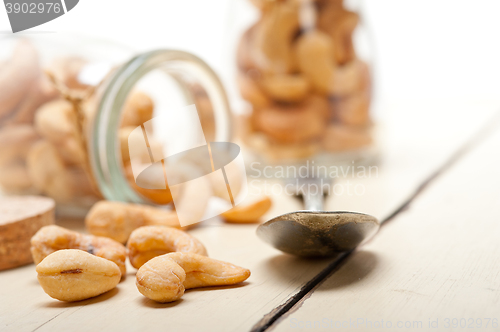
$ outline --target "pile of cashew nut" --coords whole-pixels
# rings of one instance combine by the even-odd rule
[[[358,14],[345,8],[342,0],[251,0],[260,12],[260,19],[242,35],[237,51],[238,73],[238,83],[242,97],[251,104],[252,113],[244,120],[243,139],[246,144],[258,150],[271,159],[288,159],[303,158],[321,151],[335,151],[351,150],[371,144],[371,123],[369,113],[371,90],[369,66],[357,57],[353,43],[353,34],[359,22]]]
[[[251,275],[249,270],[229,263],[209,258],[204,245],[194,237],[180,230],[165,226],[146,226],[136,229],[131,235],[126,247],[120,243],[108,238],[82,234],[56,226],[47,226],[40,229],[31,240],[31,249],[40,285],[49,296],[62,301],[79,301],[100,295],[116,287],[126,273],[125,262],[127,253],[132,266],[138,269],[136,276],[136,286],[141,294],[152,300],[160,302],[171,302],[179,299],[186,289],[213,286],[233,285],[244,281]]]
[[[90,133],[89,120],[95,112],[97,100],[92,95],[78,105],[82,107],[83,119],[79,118],[77,107],[57,85],[63,86],[66,92],[80,94],[91,91],[93,87],[82,83],[78,78],[89,62],[83,58],[72,56],[49,59],[48,64],[41,64],[41,54],[28,39],[20,39],[13,49],[9,59],[0,62],[0,190],[10,194],[40,194],[52,197],[59,203],[70,205],[77,205],[89,208],[102,197],[93,178],[88,162],[89,157],[84,138],[79,132]],[[138,186],[132,174],[129,152],[129,134],[137,127],[152,119],[155,106],[151,97],[145,93],[133,89],[125,103],[119,130],[120,149],[124,171],[130,186],[147,200],[159,204],[168,204],[173,200],[169,189],[145,189]],[[211,101],[205,91],[198,83],[193,83],[188,86],[192,93],[192,102],[196,105],[207,140],[213,140],[215,127]],[[199,219],[203,214],[212,191],[211,185],[207,182],[200,188],[194,188],[200,203],[193,213],[193,219]],[[153,152],[163,150],[161,142],[150,139],[148,143]],[[141,158],[144,163],[150,162],[150,155],[146,152]],[[170,213],[167,219],[173,219]],[[125,235],[125,241],[131,231]],[[167,226],[173,224],[166,221]]]
[[[88,130],[86,118],[80,124],[74,104],[67,99],[46,73],[49,72],[60,84],[73,93],[83,93],[91,87],[79,81],[78,76],[87,61],[79,57],[67,57],[55,58],[42,68],[41,58],[37,49],[27,40],[19,40],[9,59],[0,64],[0,185],[3,191],[9,193],[19,193],[42,194],[52,197],[59,203],[71,204],[75,203],[90,206],[101,197],[93,182],[88,168],[86,164],[87,152],[77,129],[82,125],[84,133]],[[134,92],[130,96],[125,109],[122,126],[136,126],[152,117],[153,105],[149,97],[139,92]],[[90,116],[93,109],[82,104],[85,115]]]
[[[89,120],[94,115],[97,101],[91,93],[86,100],[76,104],[68,97],[68,93],[81,94],[93,91],[93,87],[82,83],[78,78],[89,62],[83,58],[71,56],[52,59],[42,66],[40,53],[29,40],[19,39],[9,59],[0,63],[0,189],[9,194],[42,194],[54,198],[58,204],[75,205],[89,208],[102,198],[95,182],[88,162],[89,158],[84,133],[90,133]],[[89,230],[97,235],[111,236],[121,242],[126,241],[131,232],[139,226],[160,224],[170,226],[179,226],[175,210],[156,212],[145,207],[123,209],[119,203],[103,202],[95,206],[88,219]],[[147,201],[162,205],[170,204],[173,199],[168,185],[165,189],[145,189],[137,185],[132,172],[132,162],[129,153],[131,132],[153,118],[155,106],[151,97],[144,92],[133,90],[126,100],[118,132],[124,174],[130,186]],[[186,185],[181,193],[177,193],[182,199],[175,201],[178,209],[196,200],[196,206],[188,209],[191,220],[201,220],[211,196],[225,197],[228,193],[219,193],[216,184],[201,180],[195,185]],[[204,89],[195,81],[186,85],[191,92],[192,102],[196,105],[204,133],[207,141],[214,140],[215,126],[211,101]],[[151,153],[159,155],[163,153],[163,143],[150,136],[148,142]],[[233,184],[242,183],[241,170],[228,167],[225,171]],[[188,161],[189,165],[180,168],[177,177],[188,178],[188,172],[198,172],[196,162]],[[134,155],[134,162],[147,164],[151,162],[149,151],[141,150],[142,155]],[[143,215],[148,217],[136,219],[128,217],[123,220],[135,219],[134,223],[116,223],[120,214],[132,216]],[[237,210],[225,219],[231,222],[242,222]],[[232,186],[233,195],[237,196],[241,186]],[[247,222],[258,221],[258,217],[251,220],[243,218]],[[106,220],[114,220],[110,225]]]

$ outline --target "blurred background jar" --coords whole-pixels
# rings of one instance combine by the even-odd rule
[[[148,189],[136,184],[132,163],[150,164],[152,155],[165,155],[165,146],[173,136],[180,142],[197,141],[230,141],[230,128],[229,107],[225,93],[216,75],[202,60],[189,53],[170,50],[158,50],[137,55],[132,49],[125,46],[86,37],[58,33],[54,34],[36,34],[29,37],[10,37],[0,40],[0,187],[3,194],[44,194],[56,200],[59,213],[66,215],[83,215],[97,200],[104,199],[147,204],[168,205],[173,198],[162,175],[163,189]],[[147,147],[132,157],[129,153],[129,135],[134,129],[144,127],[145,122],[150,122]],[[154,118],[164,119],[175,118],[176,123],[168,126]],[[196,116],[183,110],[191,105],[195,105]],[[200,121],[202,132],[194,125],[190,125],[190,121]],[[171,129],[167,135],[165,126]]]
[[[245,147],[247,163],[259,162],[263,166],[270,164],[303,164],[312,159],[319,164],[333,164],[372,161],[376,155],[372,102],[373,96],[371,42],[362,21],[360,1],[338,0],[239,0],[233,4],[230,31],[234,46],[231,52],[236,66],[231,74],[234,84],[229,84],[234,109],[238,115],[238,136]]]

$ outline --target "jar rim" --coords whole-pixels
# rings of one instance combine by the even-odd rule
[[[94,177],[101,192],[106,199],[143,204],[152,204],[134,190],[128,182],[124,172],[121,154],[119,147],[118,133],[123,107],[129,94],[136,84],[147,74],[158,69],[163,69],[166,75],[173,71],[185,73],[197,79],[205,90],[212,103],[216,130],[215,141],[230,141],[232,135],[229,103],[221,82],[213,70],[202,60],[193,54],[177,50],[161,49],[140,54],[134,57],[117,69],[107,78],[99,92],[96,112],[90,125],[89,140],[89,159]],[[180,88],[185,89],[178,81]]]

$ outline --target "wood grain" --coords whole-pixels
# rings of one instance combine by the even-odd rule
[[[349,330],[359,331],[389,329],[388,324],[406,330],[472,330],[491,331],[498,330],[500,325],[500,227],[500,174],[498,170],[500,138],[500,127],[495,134],[477,147],[428,187],[412,204],[409,209],[384,226],[378,236],[354,253],[332,275],[280,320],[272,331],[309,330],[313,327],[333,328],[345,324]]]
[[[163,305],[148,301],[136,290],[134,277],[135,271],[130,265],[126,280],[120,283],[117,289],[91,300],[70,304],[54,301],[46,295],[36,281],[36,274],[32,265],[0,273],[0,330],[48,331],[57,330],[162,330],[166,329],[188,331],[242,331],[249,330],[266,315],[295,295],[327,266],[332,260],[302,260],[283,254],[260,241],[255,235],[255,225],[225,225],[216,220],[198,227],[190,232],[205,244],[211,257],[227,261],[251,269],[252,275],[245,284],[233,287],[204,289],[188,291],[180,302]],[[380,218],[387,216],[404,201],[417,187],[432,172],[480,127],[496,108],[489,105],[475,109],[475,115],[471,120],[468,115],[457,111],[457,107],[464,109],[471,105],[455,105],[440,112],[442,104],[433,108],[426,104],[415,105],[410,108],[394,107],[386,124],[384,150],[385,156],[377,177],[364,179],[347,177],[339,179],[337,183],[345,183],[350,180],[366,186],[366,193],[356,196],[336,195],[327,202],[327,208],[349,209],[371,213]],[[273,197],[274,205],[267,217],[301,208],[297,200],[275,193]],[[82,227],[81,221],[72,222],[66,221],[64,225],[76,230]],[[277,183],[275,179],[268,179],[268,186]],[[263,181],[253,189],[263,189]],[[450,115],[455,113],[454,122],[449,122]],[[417,117],[413,114],[412,109],[419,112]],[[421,126],[418,131],[414,129],[416,125]],[[428,121],[431,116],[435,121]]]

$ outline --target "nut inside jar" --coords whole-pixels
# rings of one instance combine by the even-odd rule
[[[203,61],[188,53],[177,51],[154,51],[138,55],[127,62],[123,61],[133,55],[128,49],[115,59],[105,58],[106,50],[102,45],[94,50],[65,49],[63,39],[45,37],[11,38],[0,53],[0,189],[6,193],[37,194],[51,196],[57,201],[59,212],[82,215],[98,200],[107,199],[138,203],[165,205],[172,203],[172,195],[168,187],[161,189],[153,188],[156,179],[149,179],[151,186],[138,186],[132,170],[132,163],[151,163],[151,156],[165,156],[170,152],[166,142],[187,140],[191,138],[190,123],[179,110],[193,105],[204,139],[211,141],[218,139],[224,141],[229,139],[228,120],[218,119],[215,113],[226,117],[228,111],[225,96],[215,75]],[[135,149],[130,138],[136,128],[149,130],[146,153],[131,156],[130,151]],[[171,139],[164,123],[154,118],[169,112],[173,114],[178,135]],[[105,96],[115,89],[119,91],[111,106],[104,103]],[[130,63],[143,65],[130,71]],[[93,162],[100,158],[106,159],[106,164]],[[107,123],[101,120],[107,116]]]
[[[269,162],[295,161],[319,155],[368,149],[373,143],[373,123],[370,111],[372,96],[372,82],[369,61],[363,51],[358,49],[358,33],[362,28],[359,12],[350,8],[343,0],[283,0],[279,1],[250,1],[257,18],[244,32],[239,39],[237,50],[237,82],[240,94],[250,108],[242,117],[241,140],[252,150]]]

